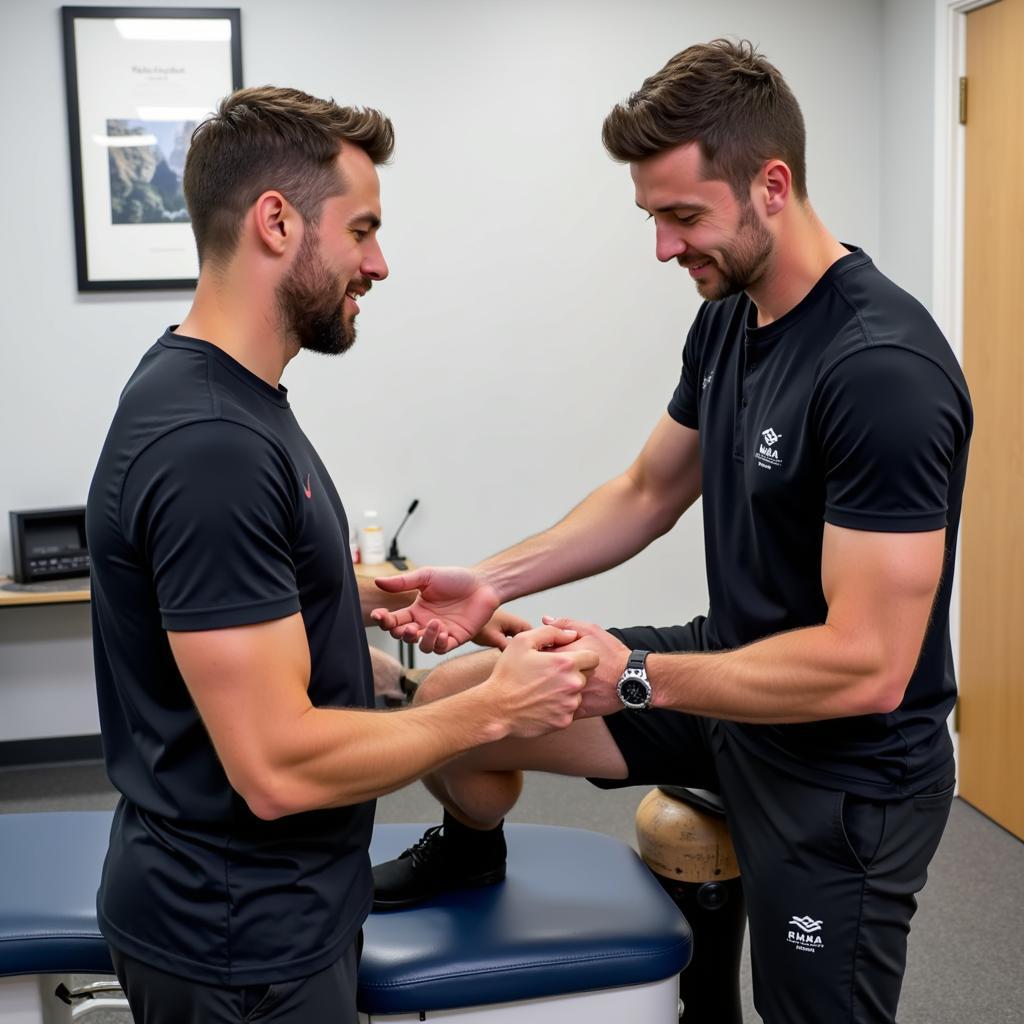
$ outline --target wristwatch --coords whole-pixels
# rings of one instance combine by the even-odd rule
[[[633,711],[642,711],[650,708],[652,701],[652,689],[646,673],[646,660],[650,652],[643,650],[633,650],[630,655],[625,669],[617,684],[616,693],[624,708]]]

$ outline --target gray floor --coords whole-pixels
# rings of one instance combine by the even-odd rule
[[[957,799],[915,917],[900,1016],[901,1024],[1024,1024],[1024,951],[1020,926],[1024,919],[1024,844]],[[607,833],[633,845],[633,814],[644,790],[601,792],[581,781],[538,775],[530,779],[513,820],[569,825]],[[101,809],[114,807],[115,798],[99,763],[72,766],[0,770],[0,813],[60,809]],[[379,822],[435,822],[438,814],[422,787],[414,786],[379,801]],[[760,1021],[751,1004],[749,967],[744,968],[745,1020],[750,1024]],[[110,1023],[125,1018],[110,1014]],[[91,1018],[101,1024],[101,1015]]]

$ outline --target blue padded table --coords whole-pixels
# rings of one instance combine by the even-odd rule
[[[676,976],[690,959],[692,937],[684,918],[631,848],[610,837],[577,829],[512,824],[507,827],[509,863],[507,881],[489,888],[452,893],[411,909],[371,915],[366,924],[359,984],[359,1007],[365,1021],[420,1021],[501,1024],[529,1011],[531,1024],[555,1021],[619,1022],[631,1014],[648,1024],[675,1022]],[[95,898],[111,820],[109,811],[0,815],[0,1024],[38,1021],[58,979],[38,980],[40,975],[112,973],[109,953],[96,925]],[[395,856],[422,834],[421,825],[378,825],[370,849],[374,861]],[[47,1020],[56,1019],[48,1002]]]
[[[531,1024],[548,1020],[622,1023],[631,1014],[646,1024],[677,1021],[677,976],[690,960],[693,939],[687,922],[633,850],[613,837],[578,829],[524,824],[507,825],[508,875],[501,885],[449,893],[409,910],[373,913],[367,921],[359,982],[359,1006],[374,1021],[381,1015],[406,1014],[400,1020],[420,1020],[419,1011],[430,1012],[428,1020],[448,1020],[429,1011],[475,1007],[474,1015],[451,1014],[450,1020],[504,1021],[495,1004],[508,1006],[508,1021],[529,1012]],[[382,825],[376,827],[370,851],[374,862],[395,857],[422,835],[422,825]],[[577,1001],[565,999],[572,993],[589,994]]]

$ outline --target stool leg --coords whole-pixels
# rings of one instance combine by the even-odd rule
[[[738,865],[723,817],[694,807],[656,788],[644,798],[637,810],[636,827],[640,854],[685,916],[694,934],[694,953],[688,968],[680,975],[681,1023],[686,1024],[742,1024],[739,971],[746,921],[746,911]]]
[[[689,922],[694,935],[694,952],[690,963],[679,979],[679,990],[684,1010],[679,1020],[685,1024],[742,1024],[739,973],[746,922],[746,914],[741,881],[738,877],[721,882],[701,883],[675,882],[658,875],[659,881]]]

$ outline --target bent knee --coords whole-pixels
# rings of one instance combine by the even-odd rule
[[[431,670],[421,683],[415,695],[414,704],[427,703],[465,690],[482,682],[490,675],[500,652],[488,650],[456,657],[441,663]]]

